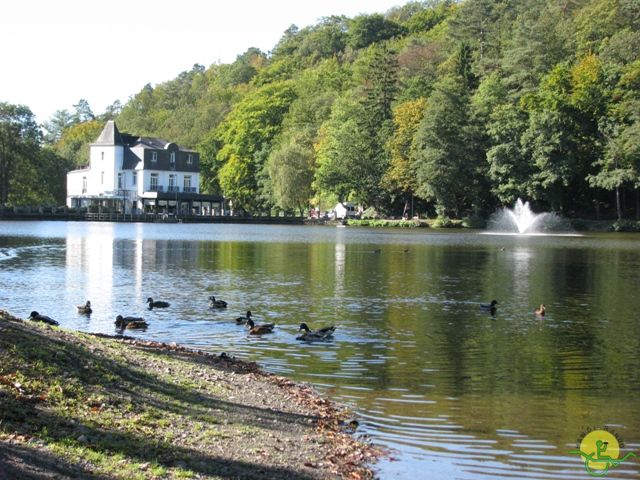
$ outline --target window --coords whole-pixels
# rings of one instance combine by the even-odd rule
[[[187,163],[187,164],[191,165],[193,162],[193,156],[192,154],[188,154]]]
[[[134,187],[137,183],[137,172],[134,171],[132,174],[132,184]]]
[[[101,174],[101,184],[104,184],[104,171],[102,171]]]
[[[177,175],[170,174],[169,176],[169,180],[168,191],[173,192],[171,191],[175,192],[179,191],[179,187],[177,185]]]
[[[104,160],[104,151],[102,151],[101,154],[101,160]]]
[[[119,189],[123,189],[123,173],[118,173],[117,182],[117,188]]]
[[[175,169],[175,161],[176,155],[175,157],[175,152],[171,152],[170,155],[170,165],[172,169]]]
[[[184,192],[192,192],[191,185],[191,176],[185,176],[183,186],[184,184]]]
[[[150,191],[158,191],[158,174],[155,173],[150,175]]]
[[[157,163],[157,152],[153,151],[155,152],[152,152],[152,154],[151,161],[155,163],[156,161]]]
[[[82,194],[88,193],[87,192],[87,177],[85,176],[83,177],[82,178]]]

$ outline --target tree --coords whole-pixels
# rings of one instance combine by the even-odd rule
[[[404,28],[392,21],[385,19],[381,14],[372,14],[370,15],[361,15],[354,18],[349,26],[348,39],[348,45],[355,49],[359,49],[367,47],[371,44],[384,41],[400,35],[405,32]]]
[[[617,85],[613,96],[617,101],[609,105],[610,112],[606,120],[601,121],[600,130],[605,140],[605,148],[604,155],[595,161],[598,171],[588,177],[589,183],[593,186],[615,191],[617,217],[620,221],[623,216],[620,191],[625,185],[629,185],[636,190],[636,218],[640,218],[640,93],[640,60],[627,66]]]
[[[381,187],[381,180],[388,167],[388,152],[385,147],[392,132],[392,105],[397,89],[396,66],[395,55],[384,46],[371,45],[362,55],[355,68],[355,76],[358,86],[345,97],[334,103],[330,120],[326,122],[321,139],[318,145],[318,168],[315,185],[318,189],[336,194],[341,201],[347,200],[350,195],[356,200],[380,209],[387,194]]]
[[[269,145],[280,130],[283,118],[295,96],[295,92],[290,82],[280,82],[266,85],[257,89],[238,103],[230,113],[216,134],[221,147],[216,154],[216,162],[220,165],[218,179],[224,194],[233,199],[234,204],[247,210],[252,210],[258,207],[257,198],[265,196],[259,191],[257,176],[264,168],[265,153],[255,155]]]
[[[299,209],[301,216],[312,195],[313,167],[313,156],[310,150],[292,141],[282,145],[272,152],[267,163],[268,172],[273,190],[273,195],[276,205],[285,210],[290,209]]]
[[[63,134],[64,130],[74,124],[74,117],[68,110],[64,109],[65,110],[56,110],[50,119],[43,124],[44,128],[46,132],[44,138],[45,142],[49,144],[53,144],[60,140]]]
[[[18,178],[17,173],[34,159],[40,149],[41,133],[36,122],[35,117],[28,107],[21,105],[15,105],[0,101],[0,205],[16,200],[13,189]]]
[[[61,139],[52,146],[55,153],[59,156],[69,161],[73,168],[76,168],[87,165],[89,160],[89,146],[97,138],[104,127],[104,123],[97,120],[94,120],[76,124],[67,128]]]
[[[478,168],[480,161],[470,129],[470,110],[469,97],[464,79],[458,76],[446,76],[434,86],[434,91],[428,100],[423,119],[419,126],[413,141],[414,168],[416,172],[418,196],[435,202],[436,208],[441,216],[452,214],[458,217],[467,208],[471,206],[477,194]]]
[[[405,198],[405,212],[407,207],[407,203],[413,195],[417,187],[411,148],[412,142],[419,125],[423,117],[427,99],[420,98],[415,100],[409,100],[395,106],[393,110],[393,118],[394,128],[393,135],[389,141],[390,165],[383,178],[382,184],[390,192],[397,191]]]
[[[88,102],[86,99],[80,99],[77,104],[74,105],[75,112],[73,116],[74,123],[79,123],[94,120],[95,116],[92,111]]]

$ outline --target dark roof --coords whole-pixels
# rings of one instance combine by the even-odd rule
[[[124,151],[123,164],[122,168],[126,170],[135,169],[138,164],[141,160],[138,156],[133,153],[128,147]]]
[[[152,137],[139,137],[136,142],[135,146],[140,146],[148,147],[154,149],[159,149],[161,150],[165,148],[169,142],[158,138]]]
[[[97,140],[94,143],[94,145],[110,145],[108,146],[120,145],[120,146],[124,145],[121,135],[114,121],[109,119],[106,124]]]
[[[126,133],[120,133],[114,120],[108,120],[101,133],[96,141],[91,145],[120,146],[134,147],[139,146],[152,149],[161,150],[167,149],[170,145],[174,145],[177,150],[184,152],[195,152],[194,150],[183,148],[176,144],[156,137],[142,137],[133,135]]]

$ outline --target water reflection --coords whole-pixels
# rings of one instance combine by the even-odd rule
[[[32,308],[52,316],[69,328],[114,334],[113,319],[117,313],[146,317],[151,328],[131,334],[164,341],[176,341],[214,352],[224,351],[260,362],[270,370],[313,383],[319,389],[353,407],[363,419],[360,431],[395,449],[398,462],[384,461],[380,466],[383,478],[416,478],[429,471],[429,478],[585,478],[580,459],[567,454],[585,426],[612,425],[630,448],[640,452],[640,411],[636,401],[640,378],[640,336],[636,324],[640,270],[640,243],[636,237],[561,238],[502,238],[465,234],[278,227],[171,225],[66,224],[35,226],[23,223],[6,225],[0,240],[0,300],[4,307],[26,317]],[[334,341],[308,345],[294,340],[301,320],[315,327],[334,322],[338,326]],[[251,308],[260,321],[276,321],[275,334],[254,339],[231,320]],[[638,477],[637,464],[631,462],[609,473],[608,478]],[[172,301],[171,309],[148,311],[144,302],[148,296]],[[207,300],[211,293],[231,304],[227,311],[209,311]],[[90,318],[76,314],[74,306],[90,299],[95,311]],[[478,306],[494,297],[500,301],[496,317],[482,311]],[[532,315],[532,307],[546,302],[550,312],[543,320]]]

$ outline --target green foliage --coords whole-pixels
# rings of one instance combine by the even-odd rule
[[[348,39],[348,44],[351,48],[356,49],[365,48],[372,44],[384,41],[400,35],[404,33],[405,29],[396,23],[386,19],[381,14],[373,14],[371,15],[361,15],[354,18],[349,26]]]
[[[63,137],[53,145],[53,150],[61,157],[66,159],[74,168],[78,168],[87,165],[89,161],[89,146],[97,138],[104,127],[104,123],[96,120],[92,120],[82,123],[77,123],[67,128]]]
[[[522,198],[570,215],[594,216],[593,205],[616,205],[617,217],[635,212],[635,198],[640,187],[639,124],[640,3],[636,0],[518,0],[410,1],[383,14],[326,17],[301,29],[292,24],[268,54],[251,47],[230,64],[196,65],[167,82],[146,86],[123,106],[115,104],[96,116],[82,99],[69,110],[58,110],[46,125],[46,141],[54,146],[55,153],[76,167],[84,163],[94,127],[115,116],[121,131],[164,138],[201,152],[202,191],[225,194],[240,210],[257,211],[277,206],[284,209],[300,208],[312,201],[356,200],[383,213],[400,216],[413,198],[421,210],[459,217]],[[35,178],[20,188],[22,197],[36,193]]]
[[[269,156],[267,167],[273,190],[273,194],[276,205],[284,210],[299,209],[301,215],[312,194],[311,186],[313,178],[313,159],[310,150],[298,144],[292,142],[282,145]]]
[[[266,85],[257,89],[238,103],[219,127],[216,136],[222,146],[217,152],[216,161],[221,165],[218,176],[219,183],[225,196],[233,200],[235,205],[244,209],[251,210],[259,205],[258,199],[262,194],[258,189],[257,175],[263,170],[265,155],[257,155],[263,148],[268,147],[280,130],[283,118],[295,96],[295,92],[290,82],[281,82]]]
[[[416,193],[425,199],[432,200],[443,211],[458,215],[469,206],[474,195],[473,189],[476,182],[476,170],[478,161],[473,150],[474,139],[470,138],[469,98],[464,80],[460,77],[446,77],[439,81],[427,103],[423,119],[414,137],[414,166],[419,185]]]

